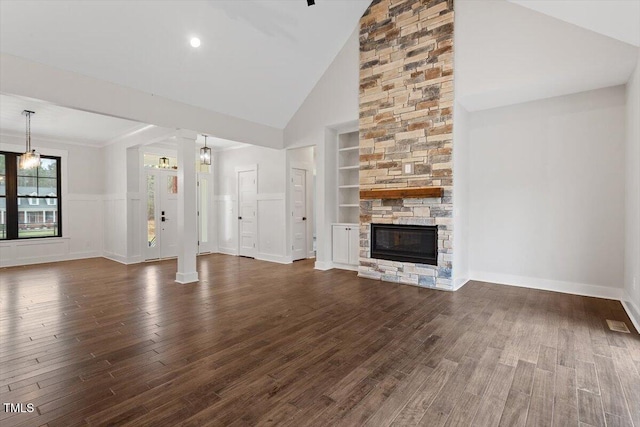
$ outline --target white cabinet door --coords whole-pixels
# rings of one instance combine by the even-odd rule
[[[359,226],[350,226],[348,231],[349,235],[349,264],[354,265],[359,265]]]
[[[348,264],[350,259],[349,244],[349,232],[348,227],[341,225],[333,225],[332,228],[332,244],[333,248],[332,255],[333,262],[338,263],[344,264]]]
[[[357,266],[359,263],[359,226],[355,224],[332,225],[333,248],[332,259],[334,263],[348,265]]]

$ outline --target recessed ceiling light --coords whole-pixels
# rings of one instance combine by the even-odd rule
[[[192,37],[190,41],[191,46],[195,48],[199,47],[201,45],[201,41],[199,38],[195,37]]]

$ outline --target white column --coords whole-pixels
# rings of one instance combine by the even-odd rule
[[[183,284],[198,281],[198,273],[196,267],[197,243],[198,236],[197,219],[197,190],[195,156],[197,132],[182,130],[176,130],[176,137],[178,160],[178,169],[177,173],[178,187],[177,225],[178,241],[178,264],[176,276],[176,282]]]

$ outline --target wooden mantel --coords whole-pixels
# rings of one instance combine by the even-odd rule
[[[443,196],[443,187],[422,187],[420,188],[396,188],[390,189],[368,190],[360,190],[360,199],[394,199],[417,198],[438,198]]]

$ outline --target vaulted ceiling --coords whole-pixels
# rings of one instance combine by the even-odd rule
[[[318,0],[315,6],[308,7],[305,0],[244,0],[154,1],[94,0],[90,1],[40,0],[21,1],[3,0],[0,4],[0,51],[55,67],[111,82],[181,102],[278,128],[284,128],[356,27],[370,0]],[[190,46],[190,39],[196,36],[201,39],[201,46],[195,49]]]
[[[472,0],[459,0],[456,4],[456,56],[455,71],[457,100],[470,111],[480,110],[623,84],[627,82],[637,63],[638,47],[596,30],[602,27],[605,32],[616,26],[623,28],[621,33],[630,36],[640,31],[640,9],[633,7],[616,9],[614,0],[590,1],[595,7],[588,8],[591,18],[600,12],[600,20],[608,24],[591,25],[588,18],[580,14],[583,0],[557,1],[565,6],[557,9],[543,0],[484,1]],[[581,19],[582,25],[567,22],[564,17],[567,10],[574,10]],[[640,0],[625,0],[624,3],[634,3]],[[630,20],[624,15],[631,14]]]
[[[0,0],[0,52],[118,84],[176,101],[283,129],[352,33],[370,0],[317,0],[315,6],[308,7],[305,0],[161,0],[96,0],[80,2],[71,0]],[[478,110],[625,83],[636,63],[640,41],[640,0],[457,0],[456,5],[456,97],[468,110]],[[93,145],[101,145],[142,125],[110,117],[91,118],[91,114],[42,103],[42,113],[34,117],[35,135],[52,138],[81,140]],[[19,112],[36,101],[0,96],[0,129],[5,133],[19,133],[24,124]],[[190,37],[201,38],[202,44],[197,50],[189,45]],[[220,141],[220,147],[234,146],[231,142]]]
[[[640,47],[640,0],[519,0],[508,0],[511,2],[538,12],[567,22],[629,44]]]

